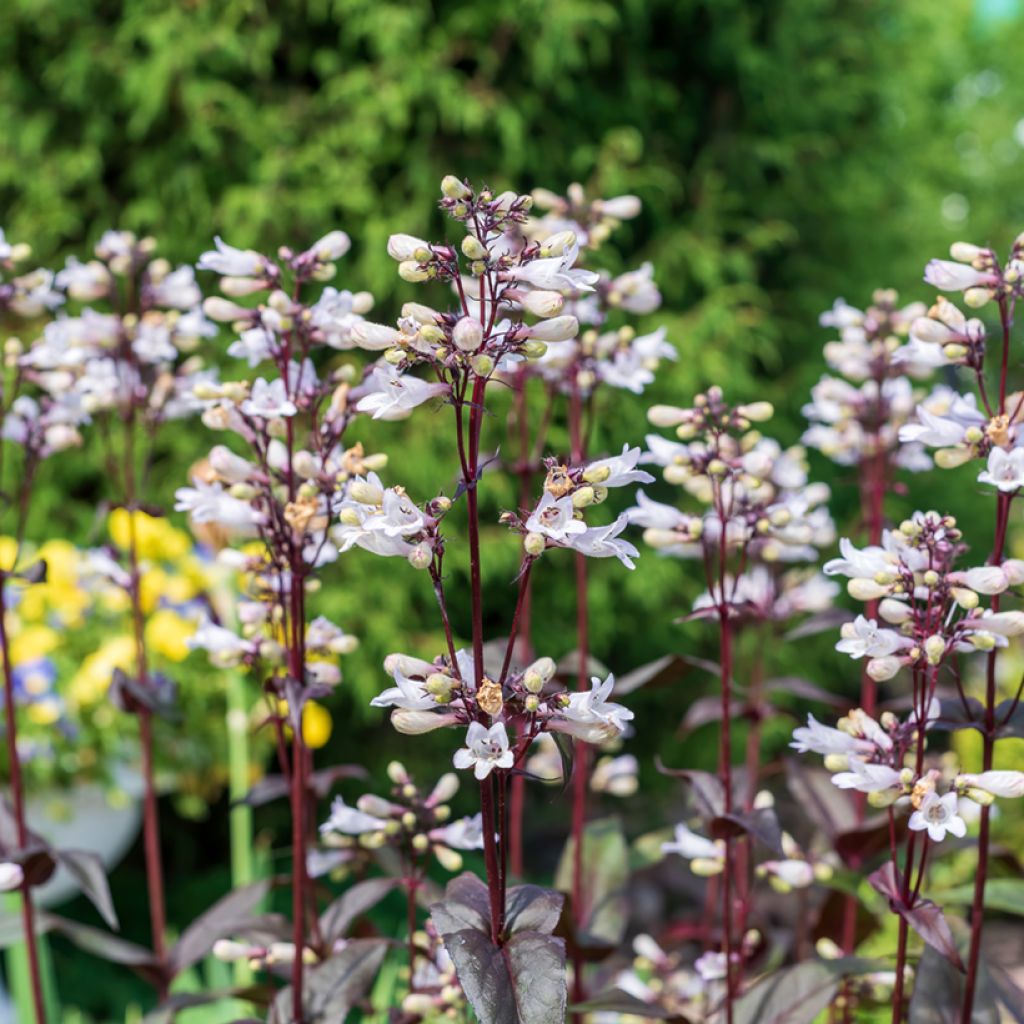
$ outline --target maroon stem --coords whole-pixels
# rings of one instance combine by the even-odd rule
[[[719,755],[719,772],[724,791],[724,814],[732,813],[731,728],[731,713],[732,641],[729,607],[726,601],[723,571],[721,581],[720,604],[720,641],[721,719]],[[732,910],[733,842],[728,836],[725,840],[725,863],[722,875],[722,924],[726,987],[725,1014],[726,1024],[733,1024],[733,1006],[736,996],[736,981],[733,967]],[[724,546],[719,553],[724,567],[725,553]],[[725,536],[725,522],[723,519],[722,531],[723,545]]]
[[[0,573],[0,647],[2,651],[4,678],[4,706],[6,741],[10,770],[11,792],[19,849],[23,851],[28,845],[29,835],[25,816],[23,783],[17,747],[17,731],[13,684],[13,667],[11,663],[5,619],[6,613],[5,593],[6,573]],[[36,1024],[45,1024],[46,1016],[42,986],[30,883],[27,877],[23,877],[20,887],[22,910],[22,924],[29,965],[30,981]]]
[[[904,980],[907,951],[908,927],[906,919],[900,914],[896,963],[896,976],[893,997],[892,1024],[900,1024],[903,1018],[904,1002]]]
[[[419,883],[414,853],[410,858],[406,880],[407,906],[408,951],[410,972],[410,992],[415,992],[415,969],[417,953],[415,938],[417,923],[417,915],[416,894]]]
[[[162,863],[157,791],[155,776],[152,710],[141,704],[137,709],[140,734],[140,750],[144,783],[143,816],[144,848],[153,951],[161,968],[166,967],[166,920],[164,876]],[[125,445],[123,465],[129,540],[129,590],[132,612],[133,633],[136,650],[136,673],[140,687],[145,691],[149,683],[145,636],[145,615],[142,607],[141,574],[138,550],[134,439],[135,422],[133,410],[125,416]],[[162,969],[158,989],[161,1000],[167,995],[167,980]]]
[[[573,955],[573,998],[576,1003],[584,1002],[586,995],[583,975],[584,963],[579,938],[586,923],[586,896],[584,884],[583,852],[587,809],[590,752],[587,744],[577,739],[575,746],[575,761],[573,779],[572,831],[572,904],[576,934]],[[588,581],[586,556],[577,551],[575,558],[577,652],[578,656],[577,691],[584,691],[588,688],[589,634]],[[571,383],[569,410],[569,424],[571,444],[571,460],[574,466],[581,466],[586,459],[582,405],[578,378],[574,373]],[[573,1021],[578,1023],[583,1018],[573,1014]]]
[[[981,809],[978,844],[978,859],[971,913],[971,935],[967,963],[962,1019],[970,1022],[976,993],[984,915],[984,901],[990,845],[990,807],[984,805]],[[993,768],[996,724],[995,713],[997,696],[996,653],[994,649],[987,658],[982,761],[982,771],[989,771]],[[1014,494],[1000,492],[997,499],[997,522],[993,551],[989,561],[993,566],[1001,563],[1006,540],[1011,505]],[[999,611],[1000,595],[993,595],[991,604],[994,611]]]

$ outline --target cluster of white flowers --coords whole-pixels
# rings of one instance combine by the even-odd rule
[[[847,591],[857,600],[878,603],[878,614],[886,625],[862,616],[844,625],[836,649],[857,659],[867,657],[867,673],[878,682],[892,678],[904,667],[937,667],[953,652],[989,651],[998,646],[1006,646],[1009,637],[1024,634],[1024,611],[993,611],[980,607],[980,595],[997,595],[1024,581],[1024,562],[1010,558],[999,564],[959,570],[954,563],[964,550],[955,519],[932,512],[917,512],[897,529],[884,531],[881,544],[858,549],[846,538],[840,541],[841,557],[829,561],[824,567],[826,574],[848,577]]]
[[[640,461],[661,466],[664,482],[682,488],[689,498],[693,511],[655,501],[640,491],[637,506],[626,513],[633,524],[644,528],[644,541],[665,556],[700,559],[710,550],[745,554],[743,571],[725,576],[725,595],[717,575],[697,600],[695,610],[704,612],[728,603],[736,614],[769,619],[785,619],[795,612],[822,610],[838,590],[816,572],[791,570],[792,562],[817,562],[820,550],[834,543],[835,529],[827,507],[828,487],[809,482],[803,448],[784,449],[752,426],[771,417],[773,408],[765,402],[729,407],[717,386],[697,396],[691,409],[655,405],[648,414],[653,425],[676,428],[676,442],[653,433],[646,438],[648,449]]]

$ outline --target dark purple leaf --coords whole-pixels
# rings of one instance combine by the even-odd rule
[[[595,1013],[625,1015],[642,1019],[651,1019],[673,1021],[690,1021],[690,1018],[677,1015],[656,1003],[647,1003],[619,989],[611,989],[591,997],[586,1002],[570,1006],[569,1010],[571,1014]]]
[[[78,850],[61,850],[55,854],[60,865],[68,871],[81,891],[90,901],[110,928],[119,930],[118,918],[114,907],[104,866],[98,855],[93,852]]]
[[[995,710],[996,738],[1024,738],[1024,702],[1009,699],[1000,703]]]
[[[853,616],[847,609],[834,608],[812,615],[784,635],[783,639],[787,641],[800,639],[830,630],[837,629],[844,623],[852,620]]]
[[[717,694],[697,698],[689,707],[680,726],[681,733],[685,735],[706,724],[720,721],[722,717],[722,704],[721,699]],[[733,705],[732,709],[734,717],[740,713],[740,709]]]
[[[122,669],[116,668],[113,673],[108,691],[108,696],[115,706],[126,713],[137,713],[143,710],[165,718],[175,718],[178,695],[176,685],[166,676],[156,672],[144,680],[128,676]]]
[[[931,727],[937,730],[946,731],[954,731],[966,728],[982,729],[984,720],[984,707],[980,701],[972,697],[968,697],[966,709],[962,699],[955,697],[940,700],[940,716],[932,723]]]
[[[781,692],[819,702],[835,708],[844,708],[849,705],[849,701],[838,695],[829,692],[809,681],[800,677],[778,677],[763,682],[764,691],[770,693]]]
[[[556,676],[577,678],[579,672],[580,657],[578,650],[574,650],[561,657],[556,664]],[[610,673],[608,667],[592,655],[588,655],[586,661],[586,677],[598,676],[605,679]]]
[[[388,949],[387,941],[379,939],[356,939],[348,942],[341,951],[322,963],[305,971],[303,975],[303,1024],[341,1024],[352,1010],[364,997],[372,985],[382,964]],[[278,991],[269,1020],[283,1024],[292,1022],[292,990],[289,986]]]
[[[786,762],[787,783],[791,793],[803,811],[830,839],[857,826],[857,817],[853,803],[846,792],[838,789],[832,784],[828,773],[810,767],[799,761],[791,759]]]
[[[656,761],[659,772],[672,777],[679,778],[688,783],[693,793],[697,810],[703,819],[712,819],[718,817],[724,812],[725,796],[723,784],[716,776],[706,772],[691,770],[668,769],[658,757]]]
[[[369,911],[388,895],[401,885],[401,880],[396,878],[374,878],[361,881],[352,886],[337,899],[330,904],[320,917],[320,925],[325,945],[329,945],[336,940],[344,937],[355,920]]]
[[[264,879],[228,893],[204,912],[187,927],[168,954],[168,962],[172,975],[176,975],[200,960],[208,954],[217,940],[231,937],[252,923],[254,911],[270,892],[273,884],[273,879]]]
[[[947,959],[927,944],[916,968],[913,992],[909,1009],[908,1024],[962,1024],[961,1011],[964,992],[964,977]],[[970,1020],[971,1024],[990,1024],[998,1019],[998,1011],[993,998],[985,965],[979,964],[978,981],[973,1010]]]
[[[760,981],[735,1003],[733,1011],[733,1024],[810,1024],[828,1007],[838,990],[841,976],[822,962],[809,961],[776,971]]]
[[[267,1004],[274,991],[264,986],[251,986],[225,988],[199,992],[184,992],[171,995],[143,1018],[142,1024],[171,1024],[181,1011],[227,999],[239,999],[260,1004]],[[232,1024],[246,1024],[246,1020],[236,1021]]]
[[[149,949],[90,926],[51,914],[45,914],[44,919],[49,929],[65,936],[80,949],[108,962],[129,967],[154,986],[160,985],[165,978],[165,973],[154,955]]]
[[[721,839],[747,834],[774,853],[784,857],[782,846],[782,831],[774,810],[770,808],[763,808],[748,812],[733,812],[714,817],[709,824],[709,831],[712,838]]]
[[[10,574],[16,577],[24,580],[30,584],[36,584],[45,582],[47,575],[47,564],[44,560],[40,559],[25,569],[17,573]]]
[[[833,842],[834,848],[844,863],[852,868],[856,869],[889,846],[889,824],[887,816],[876,816],[834,837]],[[896,823],[897,839],[906,833],[906,824],[903,820]]]
[[[886,896],[893,912],[900,914],[925,942],[945,958],[962,973],[965,969],[948,923],[941,909],[931,900],[918,899],[911,908],[904,900],[895,868],[890,861],[868,876],[868,881],[877,891]]]
[[[624,675],[617,677],[613,693],[620,695],[626,695],[652,682],[664,682],[668,678],[677,679],[685,675],[685,669],[681,669],[682,663],[677,656],[669,654],[639,667]]]
[[[564,1024],[567,997],[564,942],[548,933],[558,923],[562,902],[561,895],[533,886],[520,886],[509,891],[507,899],[507,939],[497,946],[491,940],[488,890],[478,878],[467,873],[449,883],[444,899],[432,907],[432,917],[455,964],[457,975],[480,1024]]]

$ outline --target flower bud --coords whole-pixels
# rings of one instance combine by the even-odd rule
[[[220,961],[230,963],[250,958],[260,951],[247,943],[243,943],[227,939],[219,939],[214,944],[212,950],[213,956]]]
[[[407,770],[401,762],[395,760],[388,763],[386,771],[389,779],[396,785],[403,785],[408,782],[410,778]]]
[[[934,460],[939,467],[945,469],[949,469],[958,467],[973,459],[973,454],[970,448],[966,447],[954,447],[952,448],[944,448],[936,450],[934,454]]]
[[[546,539],[542,534],[536,533],[528,533],[524,538],[523,546],[526,553],[534,557],[540,556],[544,551],[546,547]]]
[[[432,551],[429,544],[425,542],[420,542],[407,556],[409,564],[414,568],[422,570],[429,567],[433,559]]]
[[[474,235],[469,234],[464,237],[461,244],[461,249],[466,258],[472,260],[486,260],[488,256],[488,250],[480,240]]]
[[[426,801],[426,805],[438,809],[437,805],[444,804],[456,795],[460,787],[460,780],[454,772],[448,772],[440,777]]]
[[[979,596],[972,590],[955,586],[950,588],[951,595],[959,606],[966,610],[972,610],[978,606],[979,602]]]
[[[983,307],[994,298],[994,290],[983,287],[972,287],[965,290],[963,294],[964,304],[973,309],[978,309]]]
[[[579,322],[575,316],[567,315],[559,315],[525,328],[525,333],[529,338],[543,342],[558,342],[572,339],[577,336],[579,329]]]
[[[376,506],[382,504],[384,492],[382,487],[365,479],[360,478],[353,481],[349,486],[348,495],[351,499],[365,505]]]
[[[772,404],[767,401],[760,401],[739,406],[736,410],[737,414],[753,422],[764,422],[771,419],[774,414],[774,409]]]
[[[418,283],[429,279],[431,275],[429,271],[421,266],[420,262],[412,261],[404,261],[399,264],[398,271],[400,278],[409,283]]]
[[[463,863],[463,859],[460,853],[442,845],[438,845],[434,847],[434,855],[443,868],[450,872],[457,872],[461,870]]]
[[[482,378],[488,378],[495,369],[495,363],[492,357],[485,353],[481,352],[473,356],[470,361],[470,365],[475,375]]]
[[[470,198],[473,194],[471,188],[454,175],[447,175],[442,179],[441,186],[441,192],[446,198],[460,200],[464,200]]]
[[[350,332],[351,338],[359,348],[370,351],[383,351],[394,347],[398,342],[401,336],[397,330],[386,325],[363,321],[354,325]]]
[[[458,320],[452,331],[452,340],[456,347],[465,352],[476,351],[483,342],[483,327],[476,318],[465,316]]]
[[[574,508],[578,509],[582,509],[594,503],[595,499],[595,492],[593,487],[585,486],[576,490],[572,495],[572,503]]]
[[[867,662],[866,669],[868,676],[877,682],[885,681],[895,676],[901,668],[901,659],[891,655],[872,659]]]
[[[394,709],[391,714],[391,725],[400,733],[407,735],[421,735],[454,724],[458,721],[458,716],[453,713],[445,713],[430,711],[416,711],[404,709]]]
[[[688,422],[689,412],[680,408],[664,405],[655,405],[648,410],[647,417],[649,422],[654,426],[664,428],[676,426]]]
[[[1016,611],[1001,612],[986,616],[981,619],[979,625],[984,629],[1002,636],[1012,637],[1024,634],[1024,612]]]
[[[577,236],[575,232],[569,229],[553,233],[540,244],[540,257],[545,258],[560,256],[577,244]]]
[[[831,753],[824,756],[823,762],[825,769],[833,773],[845,772],[849,770],[849,758],[847,754]]]
[[[925,655],[929,665],[935,666],[940,664],[945,653],[946,647],[946,642],[944,637],[938,634],[934,634],[927,638],[923,644]]]
[[[867,802],[872,808],[881,809],[892,806],[901,795],[899,791],[891,788],[883,790],[871,792],[867,794]]]
[[[429,243],[414,236],[398,233],[390,236],[387,246],[388,255],[400,263],[405,261],[426,262],[432,257]]]
[[[525,310],[535,316],[542,318],[552,317],[561,312],[565,301],[562,295],[553,291],[537,290],[521,294],[518,300]]]
[[[24,873],[22,868],[19,864],[12,862],[4,862],[0,864],[0,892],[9,892],[20,888],[24,880]]]
[[[598,206],[602,214],[617,220],[626,220],[635,218],[641,211],[641,200],[636,195],[625,195],[605,200],[599,201]]]
[[[210,296],[204,300],[202,309],[206,316],[217,322],[229,322],[247,318],[252,316],[253,311],[223,298],[216,296]]]
[[[913,613],[910,607],[905,603],[893,598],[884,598],[878,606],[878,614],[885,621],[891,624],[899,625],[912,619]]]
[[[690,861],[690,868],[693,874],[699,877],[711,877],[720,874],[724,869],[724,860],[709,858],[695,858]]]
[[[862,578],[853,578],[848,581],[847,590],[851,597],[860,601],[870,601],[879,599],[889,594],[891,586],[881,584],[873,580]]]
[[[233,276],[229,276],[220,278],[219,287],[223,294],[232,298],[243,297],[265,290],[268,286],[267,281],[263,279]]]
[[[556,669],[556,663],[549,657],[543,657],[533,662],[525,671],[523,677],[523,685],[531,693],[536,694],[541,692],[548,681],[554,676]]]

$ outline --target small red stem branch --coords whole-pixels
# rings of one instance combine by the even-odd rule
[[[4,708],[6,741],[11,781],[11,794],[19,848],[24,851],[28,844],[28,830],[25,816],[23,783],[17,745],[17,729],[13,682],[13,672],[6,629],[6,573],[0,572],[0,647],[2,651],[4,678]],[[29,968],[30,982],[36,1024],[45,1024],[46,1018],[30,882],[25,876],[20,884],[22,924]]]

